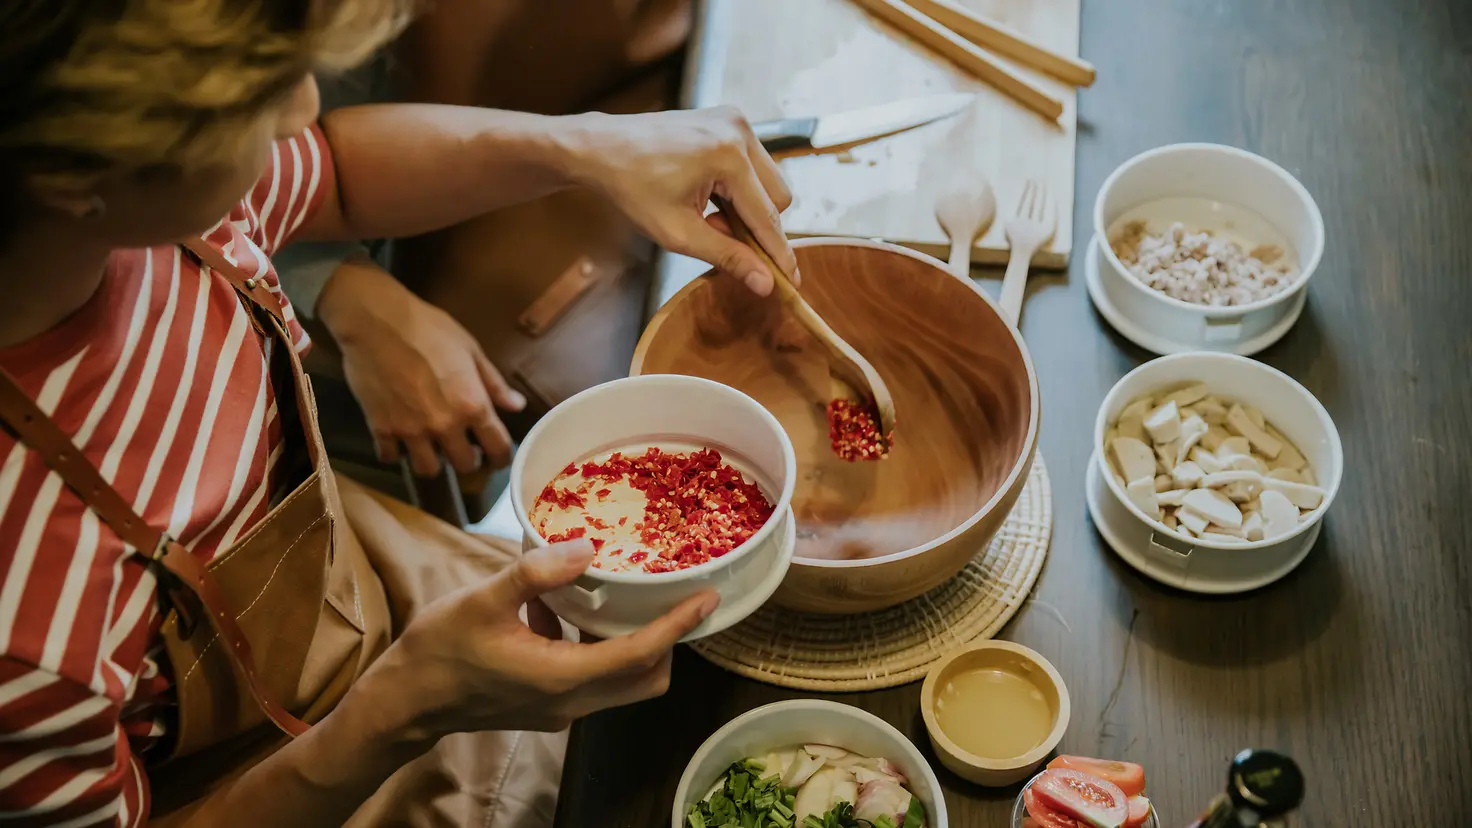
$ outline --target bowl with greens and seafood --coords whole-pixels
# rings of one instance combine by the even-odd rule
[[[820,700],[795,700],[760,707],[737,718],[715,733],[698,749],[681,778],[672,813],[672,828],[948,828],[943,793],[933,771],[910,740],[882,719],[852,706]]]

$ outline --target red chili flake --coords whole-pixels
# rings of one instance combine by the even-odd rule
[[[827,415],[831,445],[835,454],[846,461],[877,460],[886,456],[892,435],[882,436],[874,416],[867,406],[845,399],[834,399],[827,405]]]
[[[757,485],[747,482],[736,469],[722,462],[719,452],[709,449],[673,454],[651,447],[643,455],[630,457],[616,452],[602,462],[585,462],[577,469],[586,480],[624,481],[645,494],[647,501],[643,519],[634,525],[643,548],[630,554],[628,559],[648,572],[674,571],[707,562],[740,546],[766,523],[774,509]],[[565,509],[571,493],[549,486],[539,499]],[[584,519],[596,529],[610,528],[605,522],[590,516]],[[600,489],[596,495],[601,499],[612,490]],[[627,517],[620,517],[619,526],[627,525]]]
[[[601,501],[606,499],[611,493],[611,489],[607,488],[603,488],[596,491],[595,494],[596,498]]]
[[[563,469],[561,476],[568,476],[573,474],[577,469],[577,465],[571,462],[568,466]]]
[[[606,542],[604,538],[594,537],[590,538],[590,542],[596,552],[601,549]]]
[[[587,527],[575,527],[564,532],[556,533],[546,536],[546,540],[550,543],[555,543],[582,538],[586,535]]]
[[[585,517],[585,522],[594,529],[603,530],[609,529],[610,525],[605,521],[595,516],[589,515]]]
[[[585,499],[578,493],[570,489],[558,489],[550,484],[538,495],[537,503],[545,502],[550,503],[561,509],[582,508],[586,505]]]

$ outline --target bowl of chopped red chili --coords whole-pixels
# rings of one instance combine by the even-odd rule
[[[543,598],[557,614],[585,631],[606,638],[635,631],[691,595],[710,588],[721,593],[722,603],[686,640],[712,635],[754,612],[778,587],[789,565],[796,539],[789,503],[797,477],[793,446],[776,418],[744,393],[713,381],[685,376],[648,376],[612,381],[573,396],[544,416],[522,442],[511,469],[510,496],[524,534],[523,549],[583,537],[596,548],[592,565],[576,583]]]
[[[831,380],[828,351],[773,297],[755,297],[736,280],[709,273],[685,286],[656,312],[635,350],[631,375],[680,374],[715,380],[752,396],[781,422],[797,452],[797,482],[792,501],[798,541],[793,563],[774,600],[793,609],[824,613],[858,613],[889,607],[922,594],[951,578],[988,544],[1019,497],[1035,456],[1040,418],[1039,384],[1023,338],[976,283],[954,276],[935,258],[880,241],[814,238],[794,241],[804,298],[835,332],[869,360],[887,384],[895,407],[895,431],[881,440],[863,405]]]

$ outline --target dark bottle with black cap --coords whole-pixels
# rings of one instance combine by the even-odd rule
[[[1296,763],[1289,757],[1270,751],[1248,749],[1234,756],[1229,772],[1227,790],[1216,798],[1191,828],[1254,828],[1283,825],[1282,818],[1299,807],[1304,794],[1304,779]]]

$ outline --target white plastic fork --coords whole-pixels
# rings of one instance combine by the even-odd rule
[[[1020,327],[1020,317],[1028,273],[1032,259],[1041,248],[1052,240],[1056,229],[1056,218],[1048,201],[1045,187],[1033,180],[1028,180],[1020,197],[1016,215],[1006,222],[1005,230],[1010,246],[1010,255],[1000,294],[1000,305],[1003,312],[1015,325]]]

